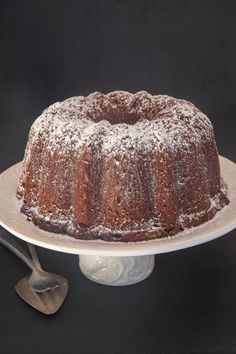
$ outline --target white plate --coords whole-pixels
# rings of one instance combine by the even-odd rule
[[[222,175],[228,186],[229,192],[230,204],[221,211],[210,221],[202,225],[180,233],[174,236],[167,238],[133,243],[109,242],[98,240],[93,240],[89,241],[79,240],[63,235],[51,233],[40,229],[31,222],[27,221],[26,216],[19,211],[19,207],[16,198],[16,190],[22,163],[21,162],[9,168],[0,175],[0,225],[16,236],[26,241],[45,248],[73,254],[108,256],[132,256],[154,254],[164,253],[190,247],[212,240],[225,234],[232,230],[236,227],[236,164],[224,157],[220,157],[221,169]]]

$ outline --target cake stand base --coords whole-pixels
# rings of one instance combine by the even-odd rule
[[[145,279],[151,274],[154,267],[154,255],[136,256],[129,256],[127,257],[123,256],[119,257],[111,256],[103,256],[83,255],[79,255],[79,263],[80,269],[85,276],[89,279],[98,283],[105,285],[118,286],[122,286],[134,284],[139,282]]]

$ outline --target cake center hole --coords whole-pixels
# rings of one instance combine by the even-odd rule
[[[109,123],[113,125],[125,123],[125,124],[134,125],[139,119],[138,115],[136,114],[132,114],[125,112],[114,111],[110,113],[105,115],[105,117],[98,118],[98,122],[99,121],[103,119],[107,120]]]

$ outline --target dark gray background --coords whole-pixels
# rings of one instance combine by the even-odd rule
[[[157,94],[167,94],[190,100],[209,116],[215,128],[219,152],[236,162],[235,138],[236,22],[236,1],[218,1],[122,0],[66,1],[21,1],[0,1],[0,172],[22,159],[29,128],[34,120],[47,105],[74,95],[87,94],[95,90],[106,92],[119,89],[132,91],[145,90]],[[134,286],[119,288],[105,287],[91,282],[84,278],[78,270],[77,257],[40,249],[39,251],[43,265],[52,271],[66,275],[70,282],[70,292],[64,307],[53,317],[47,318],[31,309],[18,298],[14,291],[14,284],[27,273],[25,265],[0,246],[0,279],[1,283],[0,300],[0,353],[104,353],[173,353],[180,352],[215,353],[236,352],[236,233],[232,232],[223,238],[194,248],[158,256],[154,272],[147,280]]]

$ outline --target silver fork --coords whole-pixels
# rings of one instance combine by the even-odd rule
[[[32,271],[32,274],[29,279],[29,284],[33,291],[40,293],[59,287],[61,285],[52,273],[49,273],[37,268],[28,254],[15,240],[12,236],[1,227],[0,228],[0,243],[9,249],[18,256],[21,260],[25,262]]]

